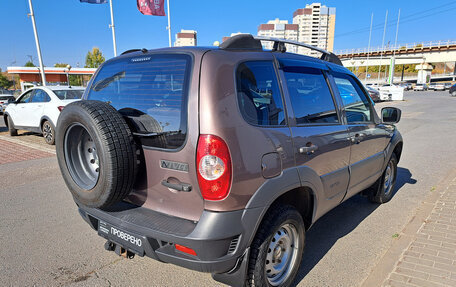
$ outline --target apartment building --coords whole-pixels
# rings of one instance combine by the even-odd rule
[[[275,20],[271,20],[264,24],[259,24],[258,31],[257,35],[260,36],[271,37],[296,41],[298,41],[298,30],[299,28],[297,24],[288,24],[288,20],[281,20],[277,18]],[[265,49],[272,49],[273,43],[267,41],[263,41],[262,44]],[[292,52],[297,52],[297,47],[293,45],[286,45],[287,51]]]
[[[332,7],[328,7],[319,3],[307,4],[305,8],[297,9],[293,14],[293,24],[297,24],[299,26],[298,31],[298,41],[312,45],[332,52],[334,45],[335,17],[336,19],[336,8]],[[304,48],[299,48],[297,52],[305,54],[313,54],[316,52],[310,52]]]
[[[193,30],[183,30],[182,28],[181,32],[177,33],[176,36],[176,42],[175,40],[174,45],[175,47],[184,46],[196,46],[197,44],[197,31]]]

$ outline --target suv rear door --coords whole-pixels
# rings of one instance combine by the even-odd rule
[[[138,145],[142,147],[139,152],[140,166],[135,189],[127,198],[131,203],[169,215],[197,221],[201,216],[203,209],[203,201],[198,186],[195,162],[198,138],[198,90],[199,74],[201,58],[200,54],[158,52],[143,54],[136,53],[123,56],[104,63],[97,73],[88,90],[88,99],[109,102],[124,116],[132,130],[135,139]],[[170,188],[169,184],[192,186],[191,190],[181,191]]]
[[[343,112],[349,129],[351,143],[350,170],[350,182],[346,198],[348,198],[373,184],[381,174],[384,161],[384,150],[386,146],[386,133],[376,116],[375,111],[372,104],[358,80],[353,76],[346,73],[332,71],[333,80],[336,87],[335,89],[340,97],[344,110]]]
[[[350,145],[347,128],[341,120],[339,108],[331,92],[327,77],[328,68],[323,64],[312,62],[281,59],[280,64],[281,76],[283,80],[283,88],[287,90],[287,108],[288,114],[291,119],[290,124],[294,146],[296,163],[301,177],[305,182],[307,172],[315,172],[322,180],[324,191],[324,200],[320,201],[318,213],[323,214],[341,202],[347,189],[349,180],[349,167]]]

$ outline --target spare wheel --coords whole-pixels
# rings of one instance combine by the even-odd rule
[[[130,128],[120,113],[109,104],[98,101],[77,101],[66,106],[60,114],[56,131],[56,151],[60,169],[65,182],[77,203],[94,208],[106,208],[123,199],[129,194],[133,187],[135,180],[137,166],[136,159],[136,148]]]

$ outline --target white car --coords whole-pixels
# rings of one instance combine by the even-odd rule
[[[55,129],[61,110],[68,104],[75,101],[80,100],[84,92],[84,88],[80,87],[50,86],[44,87],[34,87],[26,91],[18,97],[16,101],[9,104],[6,108],[4,114],[4,119],[5,123],[8,127],[11,136],[17,135],[17,130],[20,129],[41,133],[48,144],[54,144],[55,138]]]
[[[446,88],[444,83],[437,83],[436,85],[435,83],[434,90],[437,91],[444,91],[445,89]]]

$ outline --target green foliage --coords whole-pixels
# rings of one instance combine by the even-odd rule
[[[57,63],[53,65],[55,66],[54,67],[66,68],[68,65],[69,64],[63,63]]]
[[[69,78],[70,86],[80,86],[84,85],[82,83],[82,79],[81,75],[69,75]]]
[[[86,56],[86,61],[85,68],[98,68],[105,60],[105,59],[100,49],[96,47],[95,47],[91,50],[93,51],[89,51]]]
[[[28,67],[36,67],[35,64],[31,61],[27,61],[25,65],[23,66]]]
[[[13,81],[9,80],[8,79],[8,78],[1,74],[0,75],[0,88],[4,89],[8,89],[9,88],[13,85]]]

